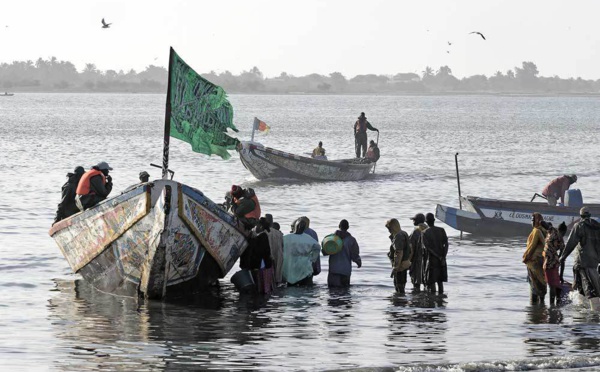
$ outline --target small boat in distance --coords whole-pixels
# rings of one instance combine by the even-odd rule
[[[570,231],[580,219],[579,211],[582,206],[588,207],[593,217],[600,217],[600,204],[583,204],[580,191],[576,189],[567,191],[565,202],[566,206],[553,206],[541,202],[513,201],[483,198],[471,196],[461,197],[462,209],[438,204],[436,208],[436,218],[442,221],[454,229],[477,235],[502,236],[526,236],[530,233],[532,228],[531,217],[534,212],[540,212],[546,221],[557,227],[561,222],[565,222]]]
[[[4,94],[0,94],[0,96],[14,96],[14,93],[12,93],[4,92]]]
[[[324,181],[352,181],[364,179],[372,170],[376,163],[359,158],[335,160],[323,160],[289,153],[264,146],[258,142],[248,141],[240,143],[237,149],[242,163],[257,179],[298,179]]]

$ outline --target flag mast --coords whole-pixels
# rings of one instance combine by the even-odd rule
[[[171,74],[173,58],[174,51],[172,47],[170,47],[169,59],[168,76],[167,88],[166,103],[165,118],[163,150],[162,180],[168,179],[169,152],[170,138],[170,130],[171,108]]]
[[[257,127],[257,123],[259,119],[256,117],[255,116],[253,123],[251,138],[251,142],[252,142],[254,141],[254,137],[255,131]]]

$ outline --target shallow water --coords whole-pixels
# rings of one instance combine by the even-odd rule
[[[48,233],[66,174],[77,165],[89,166],[103,159],[116,169],[112,173],[116,191],[135,183],[141,169],[158,178],[161,172],[148,164],[161,162],[164,97],[160,95],[79,94],[22,94],[0,99],[0,189],[4,191],[0,209],[0,365],[13,370],[191,370],[206,369],[329,370],[368,367],[384,370],[480,370],[551,369],[600,366],[600,319],[576,303],[562,307],[530,306],[522,256],[525,239],[462,238],[450,227],[449,278],[444,296],[422,294],[395,295],[388,271],[386,218],[398,217],[404,229],[411,229],[409,217],[418,212],[433,212],[437,203],[457,206],[454,154],[458,151],[463,194],[528,201],[549,180],[564,173],[576,173],[585,201],[599,202],[597,159],[600,154],[597,135],[600,104],[596,98],[574,97],[428,96],[231,96],[240,138],[247,140],[254,115],[271,125],[271,134],[256,136],[265,145],[296,153],[308,153],[322,140],[330,159],[353,156],[352,124],[360,111],[365,111],[371,123],[382,131],[379,140],[382,156],[374,175],[360,182],[256,181],[235,156],[226,161],[192,153],[188,144],[172,139],[170,167],[178,180],[200,189],[218,203],[233,182],[255,188],[265,213],[272,213],[285,231],[297,216],[307,215],[320,237],[334,231],[340,219],[347,218],[361,248],[363,268],[354,270],[349,291],[331,291],[326,288],[327,260],[312,289],[288,288],[266,299],[246,298],[234,291],[227,277],[214,293],[182,303],[141,303],[100,293],[73,274]]]

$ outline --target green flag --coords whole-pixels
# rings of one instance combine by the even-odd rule
[[[209,155],[214,154],[218,155],[225,159],[231,158],[228,150],[233,150],[240,141],[227,135],[227,128],[238,131],[233,122],[233,109],[227,98],[225,91],[220,87],[203,78],[189,66],[172,49],[169,73],[169,94],[168,101],[170,105],[170,136],[192,144],[192,151]]]

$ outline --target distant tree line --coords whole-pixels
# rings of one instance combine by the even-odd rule
[[[342,94],[397,93],[469,93],[570,93],[591,94],[600,93],[600,80],[586,80],[579,78],[541,77],[534,62],[523,62],[521,66],[505,72],[498,71],[492,76],[481,75],[459,78],[455,77],[449,66],[442,66],[435,70],[428,66],[420,73],[400,73],[393,75],[378,75],[374,74],[358,75],[349,79],[339,72],[333,72],[328,75],[312,74],[304,76],[295,76],[282,72],[279,76],[268,78],[256,67],[236,75],[228,71],[217,73],[213,71],[201,75],[208,80],[223,87],[228,93],[273,93],[277,94],[296,93]],[[167,71],[164,67],[149,65],[144,71],[138,72],[132,69],[127,72],[111,70],[99,71],[93,63],[86,64],[84,70],[79,72],[71,62],[59,61],[54,56],[48,60],[40,59],[36,61],[18,61],[0,64],[0,87],[6,91],[75,91],[98,92],[166,92]]]

